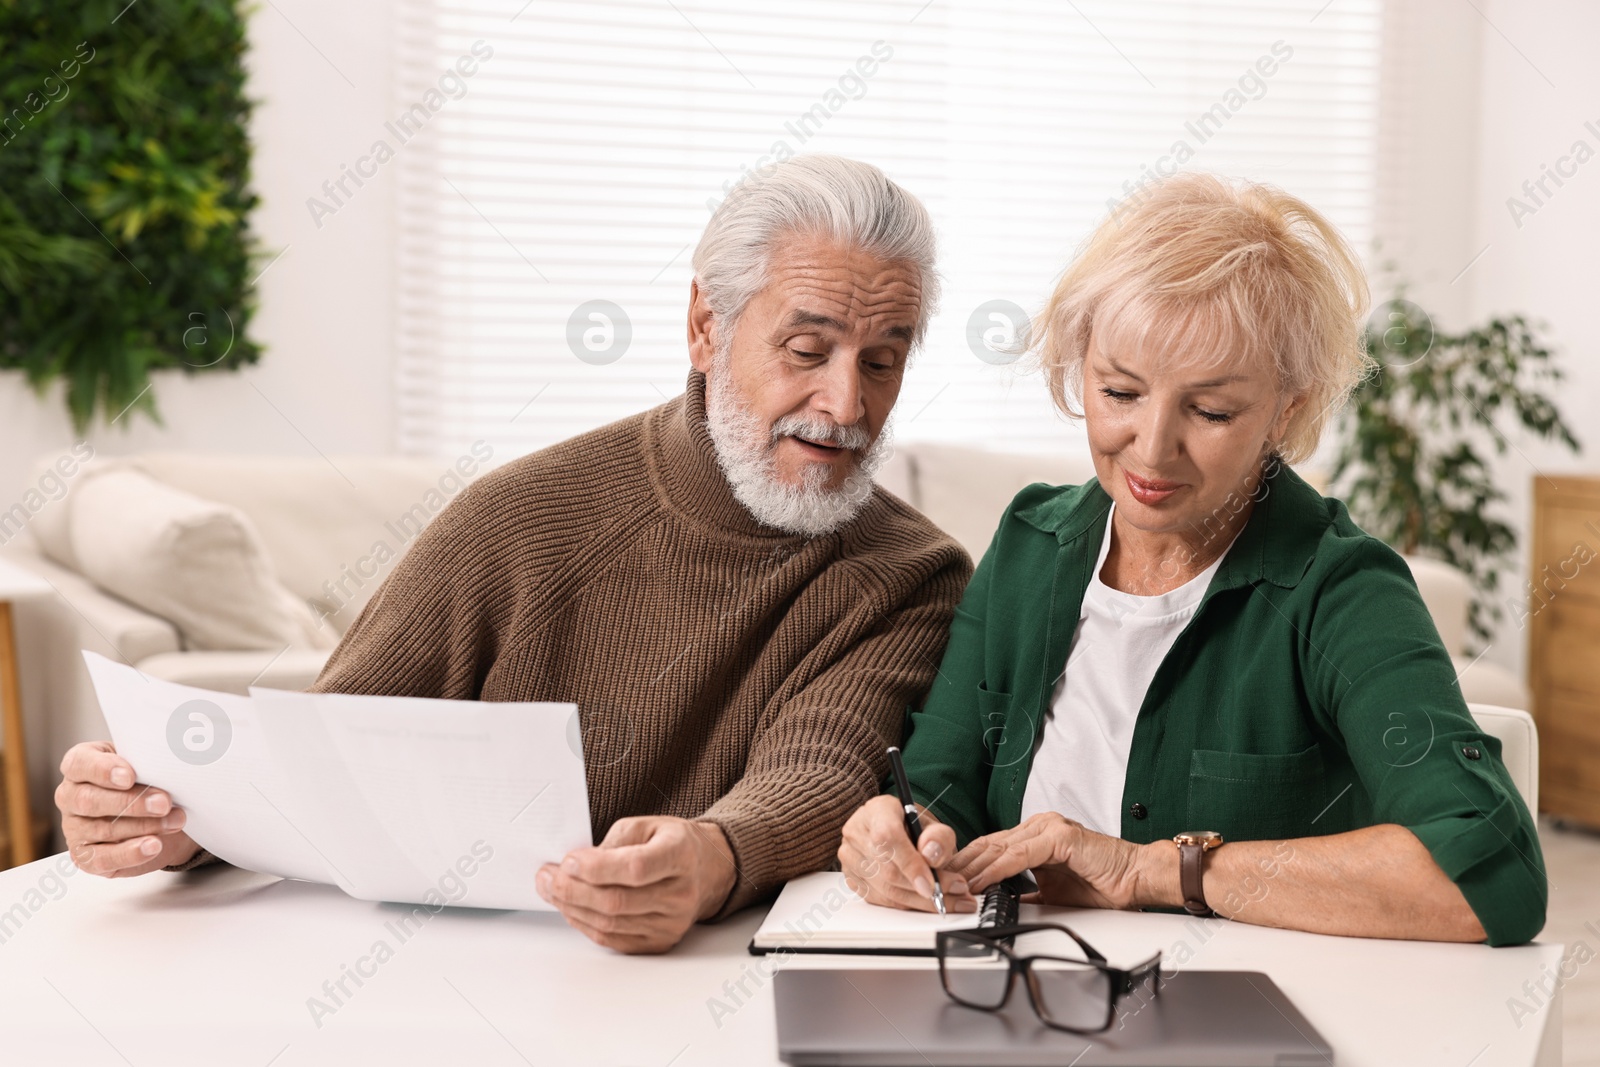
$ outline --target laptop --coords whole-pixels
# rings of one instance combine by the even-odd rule
[[[1046,1064],[1079,1067],[1256,1067],[1305,1067],[1335,1063],[1331,1047],[1268,976],[1258,972],[1185,970],[1164,979],[1158,996],[1122,999],[1110,1028],[1099,1034],[1082,1036],[1049,1028],[1039,1021],[1020,982],[1003,1010],[989,1013],[955,1004],[944,992],[935,968],[910,970],[782,969],[774,975],[779,1056],[785,1064],[878,1067],[1027,1067]]]

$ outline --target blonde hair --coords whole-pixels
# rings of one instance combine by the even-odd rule
[[[1365,352],[1364,326],[1369,300],[1366,277],[1354,253],[1334,226],[1303,201],[1267,184],[1229,181],[1204,173],[1181,173],[1118,206],[1082,246],[1032,327],[1032,346],[1058,410],[1081,419],[1083,368],[1092,333],[1102,351],[1199,352],[1226,362],[1272,361],[1284,399],[1305,395],[1275,450],[1284,461],[1296,463],[1312,455],[1329,419],[1376,364]]]

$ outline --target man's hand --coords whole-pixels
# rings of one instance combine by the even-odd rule
[[[1166,858],[1176,872],[1176,864],[1170,841],[1146,846],[1094,832],[1054,811],[1034,815],[1016,827],[975,839],[957,855],[952,865],[962,870],[975,893],[1023,871],[1032,871],[1041,891],[1024,897],[1024,901],[1061,906],[1130,909],[1163,902],[1148,873],[1151,864],[1162,860],[1153,853],[1166,845]]]
[[[939,878],[948,912],[973,912],[978,907],[955,863],[956,833],[919,805],[922,834],[916,848],[907,835],[903,806],[897,798],[883,794],[863,804],[844,826],[838,857],[848,887],[868,903],[910,910],[933,911],[937,908],[932,897],[932,878]]]
[[[62,828],[72,860],[83,871],[108,877],[134,876],[187,861],[199,847],[182,829],[186,817],[165,792],[137,782],[133,767],[116,753],[110,741],[80,743],[67,751],[60,767],[63,779],[55,791],[55,801],[62,814]]]
[[[535,877],[539,895],[557,907],[569,923],[598,944],[627,953],[659,953],[674,947],[696,921],[711,917],[721,908],[735,884],[736,868],[732,851],[719,825],[664,816],[622,818],[614,823],[600,845],[572,850],[558,864],[544,864]]]

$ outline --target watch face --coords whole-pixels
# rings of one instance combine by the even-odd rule
[[[1217,831],[1206,830],[1184,832],[1175,836],[1174,841],[1180,845],[1198,845],[1205,849],[1214,848],[1224,843],[1223,835]]]

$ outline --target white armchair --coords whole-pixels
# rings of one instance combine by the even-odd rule
[[[1485,733],[1498,739],[1502,746],[1502,760],[1529,810],[1536,818],[1538,813],[1539,772],[1539,742],[1534,720],[1527,711],[1480,703],[1469,703],[1469,711]]]
[[[1427,557],[1404,556],[1456,669],[1463,695],[1468,702],[1514,709],[1531,708],[1531,695],[1527,686],[1510,671],[1481,657],[1468,657],[1469,613],[1473,591],[1469,580],[1463,572],[1445,562]]]

